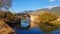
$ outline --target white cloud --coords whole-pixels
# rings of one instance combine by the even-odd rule
[[[57,7],[55,6],[48,6],[48,9],[50,9],[54,7]]]
[[[56,1],[54,0],[48,0],[51,2]]]
[[[44,8],[53,9],[51,8],[56,7],[60,5],[56,5],[54,6],[49,6]]]
[[[60,1],[60,0],[48,0],[51,2]]]

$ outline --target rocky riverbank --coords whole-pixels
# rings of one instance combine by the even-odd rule
[[[4,22],[5,21],[0,20],[0,34],[16,34],[16,33],[13,28],[12,28]]]

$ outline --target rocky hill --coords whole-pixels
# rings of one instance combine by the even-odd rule
[[[44,8],[36,11],[46,11],[50,12],[54,14],[60,15],[60,6],[55,6],[57,7],[48,8],[50,7],[46,8]]]
[[[54,13],[58,15],[60,15],[60,6],[56,6],[54,7],[50,7],[39,9],[35,11],[30,10],[32,11],[28,10],[29,11],[23,11],[20,13],[27,13],[31,14],[32,13],[39,14],[41,10],[42,13],[42,11],[46,11],[50,12],[54,14]]]

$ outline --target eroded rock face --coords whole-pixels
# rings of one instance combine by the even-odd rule
[[[3,23],[5,22],[0,20],[0,34],[8,34],[14,32],[15,32],[10,26],[5,23]]]

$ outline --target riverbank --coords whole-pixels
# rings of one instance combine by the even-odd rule
[[[4,22],[5,21],[0,20],[0,34],[10,34],[8,33],[14,34],[15,32],[13,28],[12,28]]]

